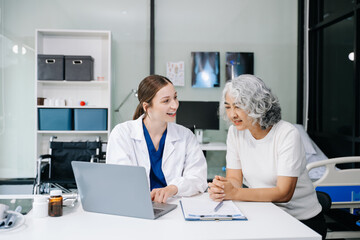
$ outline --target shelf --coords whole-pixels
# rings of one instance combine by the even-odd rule
[[[48,29],[42,29],[37,31],[41,34],[43,38],[47,36],[60,37],[102,37],[108,39],[110,35],[110,31],[106,31],[102,30],[99,31],[95,30],[76,30],[66,29],[62,30]]]
[[[70,109],[108,109],[108,107],[106,106],[48,106],[40,105],[42,106],[37,106],[38,109],[44,109],[42,108],[51,109],[65,109],[63,108]]]
[[[76,81],[58,80],[37,80],[38,84],[43,85],[63,86],[66,85],[72,86],[76,85],[97,86],[106,86],[108,85],[108,81],[104,80],[105,81],[99,81],[95,80],[89,81]]]
[[[111,89],[112,85],[111,68],[111,32],[109,31],[42,29],[37,29],[35,41],[35,94],[36,98],[44,98],[49,100],[49,105],[36,105],[36,119],[35,123],[36,135],[36,143],[35,160],[39,155],[47,153],[49,144],[49,138],[53,136],[57,136],[59,141],[65,141],[63,142],[93,140],[100,136],[103,141],[107,141],[110,133],[111,125]],[[48,80],[40,79],[37,73],[38,59],[38,54],[59,55],[69,55],[90,56],[94,59],[93,74],[94,80],[88,81],[70,81],[61,79],[55,80]],[[61,130],[39,130],[40,116],[39,112],[47,112],[42,109],[49,109],[48,120],[56,126],[57,119],[53,113],[60,109],[68,109],[69,112],[75,109],[106,109],[106,127],[96,127],[95,129],[107,129],[96,131],[92,130],[88,131],[76,130],[65,131]],[[82,123],[98,124],[98,119],[86,117],[82,121]],[[80,106],[80,101],[84,101],[88,104],[85,106]],[[40,128],[43,129],[63,129],[55,127]],[[75,125],[75,112],[71,120]],[[59,101],[63,106],[54,105]],[[93,128],[89,127],[83,129],[91,129]]]
[[[41,130],[36,131],[40,134],[108,134],[108,131],[78,131],[74,130],[70,131],[53,131]]]

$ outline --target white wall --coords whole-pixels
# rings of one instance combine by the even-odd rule
[[[165,65],[167,61],[185,60],[186,86],[177,89],[181,98],[188,100],[219,100],[220,94],[225,81],[225,51],[254,52],[255,59],[254,74],[263,79],[279,98],[283,111],[283,118],[291,122],[296,122],[296,91],[297,77],[296,73],[297,61],[297,0],[227,0],[223,1],[217,0],[184,0],[180,1],[170,0],[156,0],[156,72],[162,74],[166,73]],[[221,87],[216,89],[197,89],[191,88],[191,60],[190,51],[219,51],[221,59]]]
[[[180,100],[219,101],[225,81],[225,52],[254,52],[254,74],[263,79],[266,83],[279,98],[282,109],[282,116],[284,120],[295,123],[296,119],[297,75],[297,0],[291,0],[186,0],[178,1],[172,0],[156,0],[156,6],[155,10],[156,16],[155,22],[156,42],[156,72],[160,74],[166,74],[166,61],[185,61],[185,87],[177,87],[178,95]],[[208,89],[191,88],[191,58],[190,53],[194,51],[220,51],[220,70],[221,84],[220,88]],[[208,152],[207,158],[209,165],[209,174],[221,174],[221,166],[225,165],[225,153]],[[222,120],[220,131],[208,130],[204,133],[206,139],[210,141],[225,141],[227,132],[227,125]]]
[[[149,33],[150,27],[149,0],[50,0],[0,0],[1,19],[0,98],[0,178],[11,177],[33,177],[35,165],[34,153],[35,147],[35,111],[34,78],[35,74],[34,37],[35,29],[66,29],[109,30],[113,33],[112,52],[113,98],[112,105],[114,110],[125,97],[149,72]],[[254,68],[255,74],[264,80],[279,98],[283,111],[283,119],[292,122],[296,122],[296,95],[297,37],[297,0],[292,0],[156,0],[155,4],[156,64],[156,73],[166,75],[165,63],[169,61],[185,60],[185,87],[176,87],[181,100],[219,100],[225,80],[225,51],[254,52],[255,60]],[[221,87],[216,89],[191,89],[190,62],[190,51],[220,51],[221,61]],[[113,113],[113,124],[131,119],[137,100],[132,96],[117,113]],[[220,131],[207,131],[204,136],[213,141],[224,141],[226,137],[226,128],[223,121]],[[210,160],[217,172],[224,163],[224,153],[208,153],[208,159],[220,159],[221,161]],[[14,44],[23,45],[27,50],[26,55],[16,55],[11,51]]]

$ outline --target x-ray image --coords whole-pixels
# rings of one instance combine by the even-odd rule
[[[220,67],[219,52],[192,52],[192,87],[197,88],[211,88],[220,86]]]
[[[226,55],[226,80],[230,80],[233,79],[242,74],[254,74],[254,53],[246,52],[227,52]]]

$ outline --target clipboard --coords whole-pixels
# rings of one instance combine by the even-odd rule
[[[233,202],[229,200],[223,201],[223,206],[217,211],[214,210],[218,203],[219,202],[215,202],[209,198],[206,199],[202,198],[181,198],[180,203],[185,221],[230,221],[235,220],[246,221],[247,219],[243,213],[240,210]]]

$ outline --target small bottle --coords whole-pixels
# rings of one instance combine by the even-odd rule
[[[48,207],[48,215],[53,217],[62,216],[63,214],[63,205],[62,207],[63,202],[62,191],[60,190],[51,190],[50,193],[50,195]]]
[[[36,195],[34,196],[33,205],[33,216],[37,218],[45,217],[48,216],[48,197],[40,195]]]

